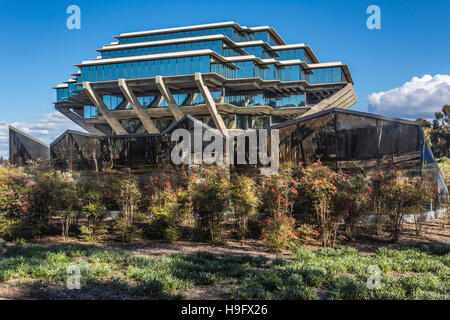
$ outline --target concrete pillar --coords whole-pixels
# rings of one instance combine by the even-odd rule
[[[107,107],[104,103],[100,96],[93,90],[89,82],[83,82],[83,87],[89,97],[100,113],[113,130],[117,135],[127,135],[128,133],[123,127],[119,121],[112,115]]]
[[[146,113],[144,109],[132,90],[127,86],[125,79],[118,79],[118,85],[125,97],[131,105],[133,109],[142,123],[142,124],[148,133],[159,133],[159,131],[151,119]]]
[[[162,76],[156,76],[156,84],[159,90],[167,103],[169,108],[175,119],[176,120],[180,120],[184,115],[182,111],[180,110],[169,89],[165,84],[163,79]]]
[[[221,132],[224,136],[228,136],[228,131],[224,122],[222,118],[218,112],[216,106],[214,99],[213,99],[209,90],[204,83],[202,77],[201,73],[195,73],[195,79],[197,86],[201,93],[203,97],[215,124],[217,129],[221,131]]]
[[[95,126],[87,124],[84,119],[75,113],[69,110],[69,107],[65,107],[57,106],[54,108],[63,114],[68,118],[91,134],[100,135],[104,135],[104,133],[95,127]]]

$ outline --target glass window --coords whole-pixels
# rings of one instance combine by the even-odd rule
[[[134,62],[132,68],[133,72],[132,73],[132,77],[135,78],[139,78],[139,64],[138,62]]]

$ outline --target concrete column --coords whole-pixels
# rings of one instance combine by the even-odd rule
[[[197,93],[192,93],[188,95],[188,96],[183,103],[183,105],[192,105],[192,104],[195,100],[197,96]]]
[[[57,106],[54,108],[63,114],[68,118],[91,134],[100,135],[104,135],[104,133],[95,127],[95,126],[87,124],[84,119],[75,113],[69,110],[69,107],[63,107]]]
[[[125,79],[118,79],[118,85],[125,97],[131,105],[133,109],[137,115],[145,129],[146,129],[148,133],[159,133],[159,131],[151,119],[146,113],[144,109],[132,90],[127,86]]]
[[[163,80],[162,76],[156,76],[156,84],[159,90],[167,103],[169,108],[175,119],[176,120],[180,120],[184,115],[182,111],[179,108],[171,93],[170,92],[169,88],[167,88]]]
[[[112,115],[107,107],[104,103],[100,96],[93,90],[89,82],[83,82],[83,87],[91,100],[97,108],[98,110],[106,121],[117,135],[127,135],[128,133],[123,127],[119,121]]]
[[[228,131],[224,122],[222,118],[218,112],[216,106],[214,99],[213,99],[209,90],[205,84],[204,84],[201,73],[195,73],[195,79],[197,86],[201,93],[203,97],[215,124],[217,129],[221,131],[221,132],[224,136],[228,136]]]
[[[156,97],[155,98],[155,99],[150,105],[151,108],[155,107],[159,107],[164,100],[164,98],[160,95]]]

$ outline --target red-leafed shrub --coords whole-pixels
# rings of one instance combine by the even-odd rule
[[[296,235],[295,224],[295,219],[284,214],[280,213],[281,214],[275,214],[266,218],[263,223],[262,233],[262,237],[265,243],[270,249],[277,250],[283,250],[291,247],[295,245],[298,239]]]
[[[360,174],[351,176],[341,173],[336,175],[334,182],[337,188],[337,192],[335,196],[335,212],[344,219],[347,237],[354,239],[356,235],[356,226],[363,214],[367,214],[371,200],[372,189],[369,185],[369,182],[367,178]]]
[[[317,162],[302,171],[302,176],[299,182],[299,186],[300,194],[304,208],[312,212],[314,219],[320,230],[322,237],[322,241],[324,246],[334,245],[336,240],[339,218],[338,214],[333,209],[333,202],[337,189],[334,183],[336,174],[328,168]]]

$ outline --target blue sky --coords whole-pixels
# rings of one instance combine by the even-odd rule
[[[352,109],[405,117],[428,116],[422,112],[423,104],[401,112],[391,112],[403,101],[411,102],[411,97],[397,97],[423,86],[428,90],[427,97],[437,103],[450,92],[450,80],[445,77],[435,78],[436,75],[450,75],[450,0],[435,1],[393,0],[387,1],[342,0],[314,1],[308,0],[248,1],[242,0],[212,1],[133,1],[96,0],[48,1],[1,1],[0,20],[1,41],[0,62],[2,73],[0,79],[1,91],[0,126],[9,123],[39,123],[54,111],[52,103],[55,99],[55,92],[50,88],[69,78],[69,74],[76,71],[74,64],[99,55],[94,50],[114,40],[113,36],[125,32],[227,21],[234,21],[247,26],[269,25],[274,27],[287,43],[302,43],[309,44],[321,62],[338,61],[348,64],[355,83],[354,88],[359,101]],[[66,7],[76,3],[81,9],[81,30],[67,30],[66,25]],[[366,8],[373,3],[381,8],[381,30],[369,30],[366,26]],[[370,94],[382,92],[382,96],[368,98]],[[432,77],[425,79],[424,74]]]

